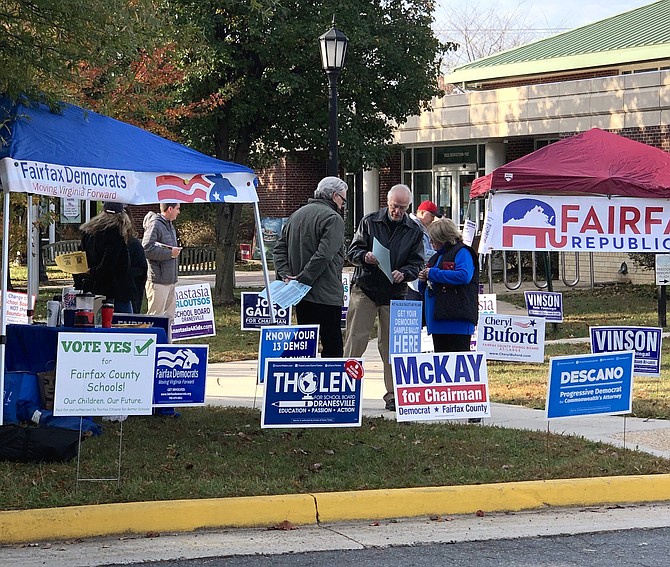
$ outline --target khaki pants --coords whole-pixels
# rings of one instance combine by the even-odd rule
[[[379,317],[378,330],[378,348],[383,364],[384,381],[386,389],[384,401],[394,398],[394,391],[392,373],[389,358],[389,335],[390,309],[389,305],[378,306],[364,294],[358,286],[352,284],[347,317],[344,351],[345,358],[362,356],[368,345],[372,329],[376,318]]]
[[[148,307],[147,308],[147,314],[163,316],[167,315],[170,320],[170,330],[174,319],[176,310],[176,295],[175,290],[176,284],[156,284],[147,280],[145,287]],[[168,339],[171,339],[171,333],[168,333]]]

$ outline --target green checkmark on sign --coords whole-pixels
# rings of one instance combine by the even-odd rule
[[[150,338],[143,344],[139,341],[135,341],[135,354],[142,356],[148,356],[148,349],[154,341],[154,339]]]

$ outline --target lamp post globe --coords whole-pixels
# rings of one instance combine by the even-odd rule
[[[330,30],[320,36],[319,41],[321,53],[322,66],[328,77],[329,83],[329,147],[328,176],[338,176],[338,138],[337,95],[337,81],[341,70],[344,66],[348,42],[348,38],[339,30],[335,28],[333,19],[333,24]]]

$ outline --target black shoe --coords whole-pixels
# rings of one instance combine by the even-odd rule
[[[468,418],[467,423],[470,424],[478,424],[482,422],[482,419],[480,418]]]
[[[396,407],[395,400],[394,398],[389,398],[386,402],[385,406],[386,410],[394,412],[396,411]]]

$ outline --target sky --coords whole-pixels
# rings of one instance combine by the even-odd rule
[[[525,16],[527,22],[538,28],[572,28],[587,24],[642,6],[653,3],[653,0],[438,0],[436,14],[445,13],[444,8],[461,6],[485,7],[495,6],[497,10],[510,12],[521,11]]]

